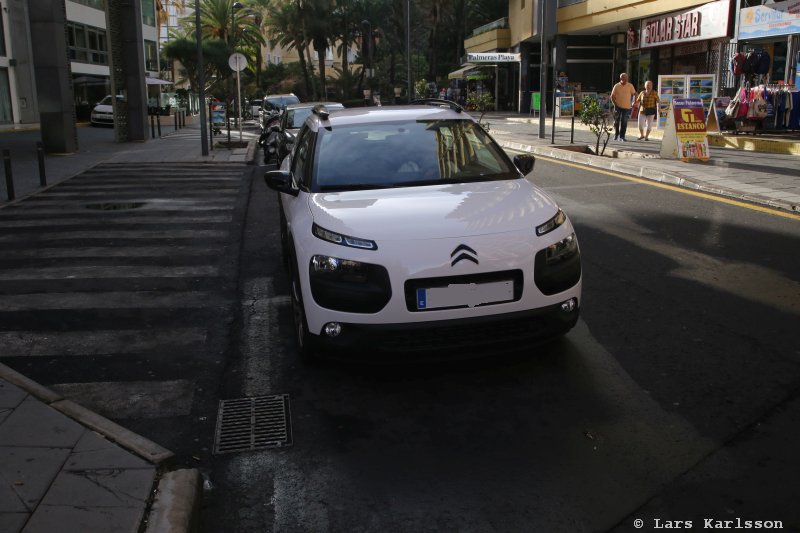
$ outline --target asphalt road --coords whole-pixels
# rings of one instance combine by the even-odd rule
[[[221,381],[220,398],[286,394],[291,398],[292,447],[215,456],[202,465],[210,484],[202,531],[432,531],[633,531],[641,518],[646,532],[670,520],[692,520],[699,530],[704,520],[782,520],[785,528],[800,528],[793,487],[800,463],[794,450],[800,431],[800,355],[796,334],[800,304],[800,222],[614,176],[540,160],[531,178],[557,199],[576,225],[584,261],[584,299],[580,324],[562,341],[508,355],[487,353],[484,360],[433,365],[328,363],[308,367],[293,354],[287,279],[279,261],[277,203],[260,178],[254,180],[244,235],[240,287],[243,314],[237,319],[239,346],[230,357]]]

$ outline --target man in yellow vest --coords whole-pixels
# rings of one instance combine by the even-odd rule
[[[626,142],[625,136],[627,127],[627,122],[630,115],[633,103],[637,95],[635,89],[632,84],[628,82],[628,75],[624,72],[620,74],[620,81],[612,87],[611,98],[614,108],[614,140],[620,140]]]

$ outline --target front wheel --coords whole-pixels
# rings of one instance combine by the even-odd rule
[[[293,262],[291,285],[291,300],[295,341],[298,353],[302,359],[309,361],[314,359],[315,354],[314,337],[309,333],[304,308],[302,294],[299,277],[297,270],[296,261]]]

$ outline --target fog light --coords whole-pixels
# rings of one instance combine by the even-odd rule
[[[561,304],[561,308],[563,312],[569,313],[573,311],[576,307],[577,303],[575,298],[571,298]]]
[[[340,334],[342,329],[341,324],[335,322],[331,322],[324,325],[324,333],[329,337],[336,337]]]

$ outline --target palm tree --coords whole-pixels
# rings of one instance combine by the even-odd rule
[[[312,94],[313,90],[304,53],[307,48],[307,42],[303,31],[298,2],[288,2],[274,7],[266,22],[269,37],[285,48],[294,49],[298,52],[299,60],[308,94]]]

